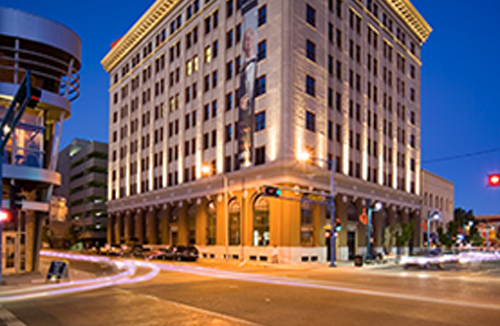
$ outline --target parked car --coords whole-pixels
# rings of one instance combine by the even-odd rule
[[[196,261],[199,257],[199,252],[196,247],[191,245],[187,246],[181,245],[174,245],[166,249],[161,249],[149,255],[147,259],[154,260],[165,260],[186,261]]]
[[[176,260],[185,261],[196,261],[199,257],[199,253],[198,249],[194,246],[192,245],[188,245],[190,246],[177,246],[175,256]]]
[[[174,260],[175,258],[175,251],[173,250],[174,246],[169,248],[161,248],[156,251],[151,252],[147,257],[146,259],[149,260]]]

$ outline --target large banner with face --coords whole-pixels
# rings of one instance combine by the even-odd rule
[[[243,25],[244,30],[242,46],[243,59],[240,74],[240,86],[237,105],[239,110],[238,133],[238,158],[241,166],[247,167],[253,164],[253,144],[254,114],[255,96],[257,69],[257,38],[258,16],[258,0],[241,0],[241,10],[244,22]]]

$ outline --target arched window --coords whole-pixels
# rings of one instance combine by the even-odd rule
[[[253,238],[253,246],[268,246],[270,237],[269,232],[269,204],[267,200],[263,197],[259,195],[254,202]]]
[[[229,231],[228,229],[229,235],[229,245],[240,245],[240,210],[240,206],[236,198],[230,201],[229,206]]]
[[[350,202],[347,208],[347,219],[348,221],[357,222],[358,220],[357,210],[355,204],[352,202]]]
[[[215,245],[216,241],[216,229],[217,215],[216,206],[214,202],[215,201],[212,201],[208,202],[206,207],[207,225],[207,237],[206,244],[209,245]]]
[[[158,238],[157,236],[158,242],[158,244],[162,244],[163,242],[163,224],[161,220],[162,214],[162,209],[160,208],[156,210],[155,219],[156,227]]]
[[[187,243],[190,245],[194,245],[196,242],[196,208],[193,204],[188,207],[187,213],[188,235]]]
[[[305,201],[301,201],[301,213],[300,236],[300,240],[301,246],[314,246],[314,229],[312,209],[312,203]]]

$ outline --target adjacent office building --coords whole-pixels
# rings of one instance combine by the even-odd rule
[[[139,19],[115,44],[101,62],[109,75],[109,137],[108,242],[113,243],[137,242],[151,245],[170,244],[195,244],[205,258],[222,258],[228,255],[231,259],[267,260],[276,245],[282,262],[326,261],[329,255],[326,236],[331,224],[327,197],[331,190],[330,169],[334,169],[335,217],[343,226],[337,237],[337,258],[344,260],[367,250],[366,226],[358,220],[370,203],[380,202],[384,207],[373,215],[372,247],[382,250],[385,227],[403,222],[416,224],[413,246],[420,246],[420,159],[420,86],[421,48],[432,29],[408,0],[261,0],[257,1],[217,0],[157,0]],[[279,197],[265,196],[263,189],[268,184],[282,189]]]
[[[57,170],[62,176],[61,186],[55,189],[54,194],[67,199],[69,221],[78,231],[78,238],[86,248],[102,246],[106,241],[107,214],[106,203],[107,199],[108,165],[108,145],[105,143],[80,139],[75,139],[59,153],[59,157]]]
[[[430,227],[431,232],[437,234],[438,227],[441,226],[446,230],[446,225],[454,219],[454,183],[427,170],[421,169],[421,184],[422,188],[421,192],[422,198],[421,219],[423,223],[434,214],[431,213],[436,213],[439,218],[438,220],[431,220]],[[422,235],[426,242],[426,231]]]
[[[8,8],[0,8],[0,117],[4,117],[9,106],[27,70],[31,71],[32,86],[41,90],[40,102],[33,108],[26,108],[5,148],[3,155],[2,170],[3,207],[8,207],[11,186],[20,187],[26,198],[22,203],[22,211],[10,217],[8,222],[2,222],[2,272],[9,273],[35,271],[38,267],[39,258],[38,253],[41,245],[42,227],[49,217],[49,205],[53,187],[60,184],[60,175],[56,170],[58,149],[63,123],[71,115],[71,102],[79,96],[79,72],[81,64],[81,43],[79,37],[71,30],[53,21],[28,13]]]

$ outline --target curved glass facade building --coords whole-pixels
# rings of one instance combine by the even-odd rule
[[[56,22],[25,12],[14,9],[0,7],[0,117],[4,116],[17,89],[27,70],[31,71],[32,86],[42,90],[39,104],[34,108],[26,108],[16,128],[4,149],[3,158],[3,207],[9,207],[10,190],[12,185],[21,188],[26,198],[23,202],[21,212],[11,216],[8,222],[3,224],[2,249],[3,273],[30,271],[38,269],[38,252],[43,235],[44,225],[48,219],[49,201],[53,187],[61,183],[61,176],[55,171],[63,121],[71,116],[71,102],[78,98],[81,61],[81,42],[78,36],[70,29]]]

